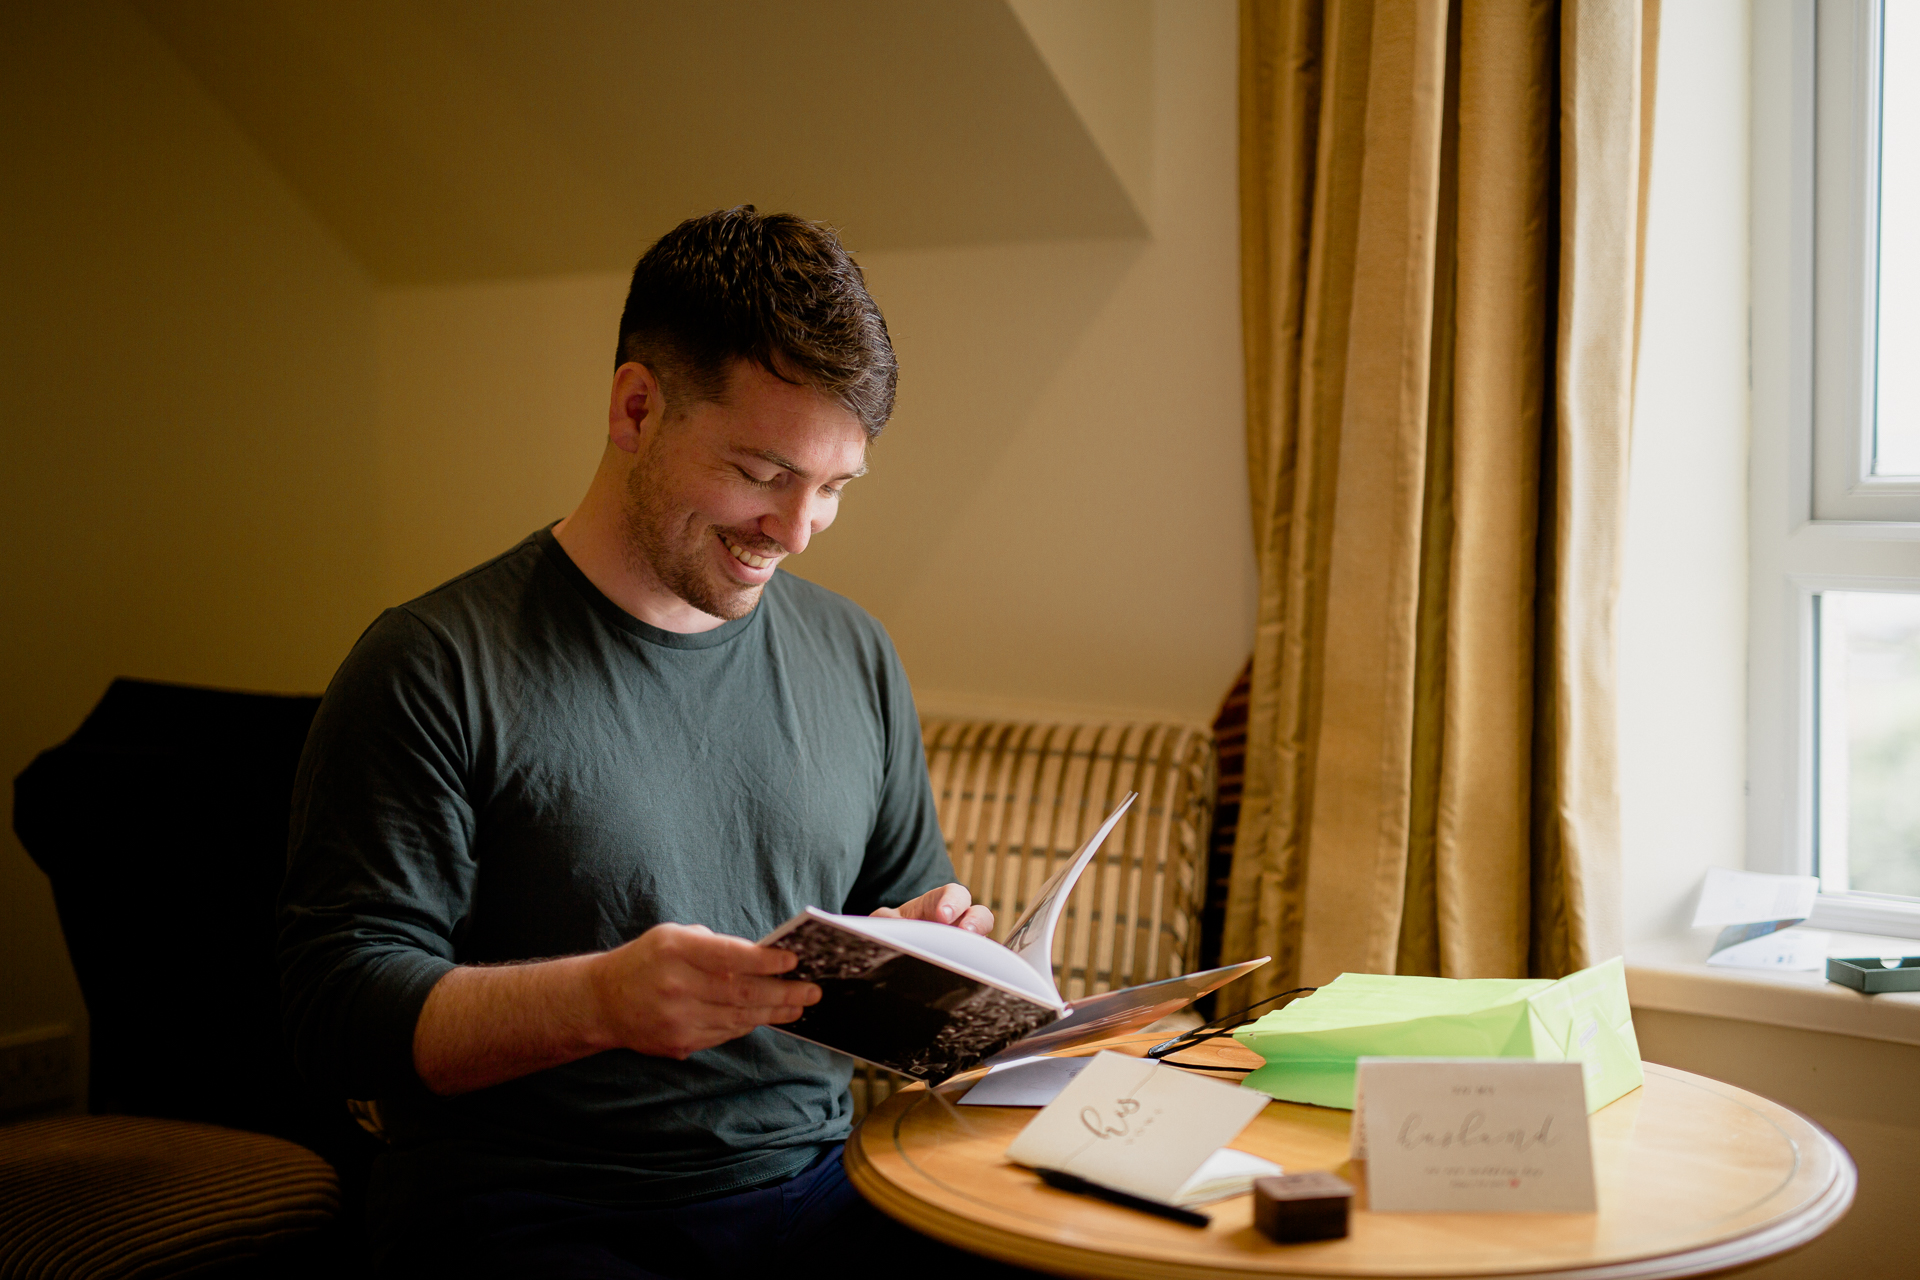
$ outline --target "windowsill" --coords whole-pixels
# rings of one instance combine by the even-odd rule
[[[1729,1019],[1920,1046],[1920,991],[1866,995],[1826,979],[1823,972],[1793,972],[1711,966],[1705,963],[1715,930],[1705,929],[1686,935],[1634,944],[1626,954],[1626,978],[1632,1007]],[[1832,931],[1828,956],[1885,956],[1920,953],[1920,941]]]

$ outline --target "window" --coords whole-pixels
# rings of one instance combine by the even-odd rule
[[[1825,893],[1860,893],[1920,899],[1920,594],[1829,589],[1816,596],[1816,867]]]
[[[1753,295],[1750,636],[1749,865],[1757,870],[1819,874],[1823,889],[1814,924],[1920,938],[1920,0],[1761,0],[1754,10]]]
[[[1920,75],[1920,5],[1910,0],[1894,0],[1882,8],[1879,68],[1880,93],[1877,215],[1878,241],[1875,367],[1876,389],[1869,473],[1878,478],[1901,477],[1920,481]]]
[[[1814,514],[1818,519],[1920,521],[1920,360],[1916,258],[1920,253],[1912,228],[1920,226],[1920,176],[1915,173],[1916,142],[1920,142],[1920,87],[1898,68],[1920,66],[1920,5],[1913,0],[1820,0],[1814,29],[1813,158],[1814,200]]]

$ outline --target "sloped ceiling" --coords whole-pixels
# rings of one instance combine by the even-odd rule
[[[743,202],[799,212],[837,224],[856,250],[1145,235],[1138,205],[1146,112],[1125,110],[1125,94],[1151,91],[1129,70],[1146,59],[1126,29],[1096,45],[1042,53],[1035,40],[1062,42],[1072,25],[1016,16],[1006,0],[457,0],[132,0],[137,8],[380,282],[425,283],[626,269],[650,240],[691,213]],[[1090,104],[1098,141],[1072,95]]]

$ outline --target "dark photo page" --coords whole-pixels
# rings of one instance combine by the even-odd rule
[[[952,969],[884,945],[819,918],[805,918],[768,943],[795,952],[800,962],[785,977],[817,983],[823,998],[797,1021],[781,1025],[783,1031],[914,1078],[935,1083],[974,1065],[1060,1016],[1055,1009]]]

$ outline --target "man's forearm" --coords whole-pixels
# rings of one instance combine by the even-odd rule
[[[462,967],[450,971],[431,989],[416,1025],[413,1046],[415,1071],[431,1091],[448,1096],[494,1085],[610,1049],[623,1048],[645,1055],[682,1059],[765,1026],[794,1020],[821,995],[814,984],[779,979],[798,962],[793,953],[714,933],[704,927],[660,924],[614,950],[562,959],[496,967]]]
[[[792,952],[714,933],[703,927],[661,923],[612,951],[516,965],[459,967],[446,973],[430,991],[415,1027],[413,1054],[416,1073],[431,1091],[446,1097],[488,1087],[614,1048],[680,1060],[761,1027],[793,1021],[822,994],[814,983],[780,979],[798,963]],[[994,918],[986,907],[973,905],[965,887],[953,883],[876,914],[928,920],[990,934]]]
[[[494,1085],[615,1047],[603,1030],[592,973],[597,956],[589,955],[514,965],[459,967],[448,972],[433,986],[417,1021],[413,1044],[414,1067],[422,1082],[435,1094],[450,1096]]]

